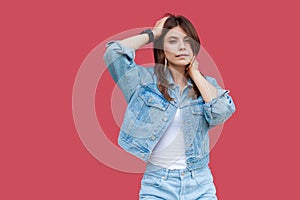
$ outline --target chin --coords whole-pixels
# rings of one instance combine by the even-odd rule
[[[184,60],[185,61],[180,61],[173,64],[176,64],[178,66],[185,66],[189,63],[188,62]]]

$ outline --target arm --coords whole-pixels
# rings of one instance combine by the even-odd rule
[[[129,37],[120,41],[112,41],[107,44],[107,48],[104,56],[104,60],[113,79],[118,86],[121,90],[124,95],[127,102],[129,102],[130,99],[135,90],[137,89],[140,83],[140,67],[134,62],[135,54],[135,50],[141,47],[146,44],[149,40],[148,34],[142,34]],[[153,29],[153,33],[155,38],[159,37],[161,33],[162,27],[166,18],[162,18],[162,19],[158,21]]]
[[[142,35],[138,35],[127,38],[120,41],[121,44],[128,48],[137,49],[138,49],[144,45],[149,41],[149,38],[147,34],[140,34]],[[154,39],[158,38],[161,34],[162,30],[162,28],[165,22],[168,17],[165,17],[157,21],[152,31],[154,35]]]
[[[217,83],[216,79],[209,77],[203,77],[201,73],[198,70],[198,63],[196,62],[195,66],[191,67],[188,72],[190,76],[193,80],[198,88],[204,101],[205,101],[204,108],[204,112],[205,118],[211,128],[217,125],[225,122],[235,111],[235,106],[231,96],[229,95],[229,91],[221,88]]]
[[[130,98],[134,92],[138,87],[140,83],[139,66],[134,62],[135,52],[133,49],[124,46],[118,41],[112,41],[107,43],[107,48],[103,58],[110,74],[114,81],[118,86],[122,92],[125,97],[127,103],[130,99]]]
[[[217,97],[217,88],[214,86],[209,82],[205,79],[199,71],[194,69],[190,69],[189,72],[190,77],[192,78],[200,92],[203,99],[207,104],[209,102],[213,99]]]

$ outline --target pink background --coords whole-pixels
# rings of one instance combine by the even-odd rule
[[[0,199],[137,199],[141,175],[116,171],[102,164],[89,153],[83,145],[76,130],[72,114],[72,90],[77,71],[85,58],[94,47],[113,35],[130,29],[154,25],[155,21],[166,12],[185,15],[194,23],[199,33],[203,45],[215,61],[222,75],[225,85],[229,88],[237,106],[237,112],[224,126],[222,134],[211,153],[211,166],[214,176],[219,199],[223,200],[282,199],[299,199],[300,195],[297,190],[299,185],[299,132],[298,127],[299,97],[297,88],[299,84],[298,71],[295,67],[300,67],[299,55],[299,18],[297,1],[290,0],[282,1],[240,1],[236,0],[220,1],[139,1],[135,0],[115,2],[83,1],[22,1],[2,1],[0,5],[0,39],[1,57],[0,88],[1,93],[0,160]],[[116,127],[109,137],[115,144],[118,133]],[[112,90],[113,84],[108,76],[106,90]],[[105,118],[108,124],[113,123],[111,117]],[[106,110],[103,114],[111,115]]]

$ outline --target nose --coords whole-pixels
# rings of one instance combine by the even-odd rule
[[[186,50],[186,45],[184,41],[180,41],[179,44],[179,50]]]

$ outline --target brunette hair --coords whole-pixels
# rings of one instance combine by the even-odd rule
[[[169,30],[173,28],[178,26],[182,28],[190,39],[189,41],[191,45],[192,50],[195,56],[199,53],[200,47],[200,41],[197,33],[193,25],[192,24],[186,17],[179,15],[176,16],[171,14],[166,14],[168,17],[164,24],[161,36],[154,40],[154,58],[156,65],[155,63],[154,71],[157,77],[158,83],[158,88],[159,90],[169,102],[173,100],[170,96],[168,92],[169,83],[166,78],[166,74],[164,69],[165,61],[165,57],[163,45],[164,45],[164,40],[165,36]],[[193,86],[193,96],[195,97],[199,97],[200,93],[197,87],[193,81],[192,80]]]

